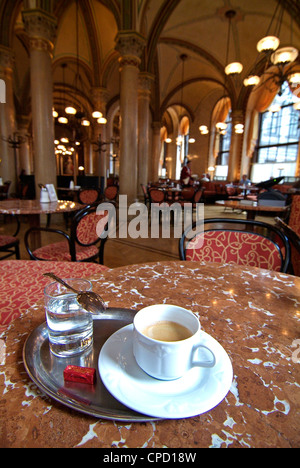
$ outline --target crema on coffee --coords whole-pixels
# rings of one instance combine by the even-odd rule
[[[188,328],[178,323],[166,320],[162,320],[149,325],[143,330],[143,334],[151,338],[156,340],[170,342],[175,341],[179,341],[184,340],[192,336],[193,334]]]

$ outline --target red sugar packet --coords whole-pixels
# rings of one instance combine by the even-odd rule
[[[96,369],[92,368],[76,366],[72,365],[68,365],[64,370],[63,374],[64,376],[64,380],[68,381],[75,382],[85,383],[93,385],[95,383],[96,373]]]

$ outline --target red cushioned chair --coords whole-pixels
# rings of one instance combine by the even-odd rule
[[[117,186],[113,185],[111,186],[107,186],[104,191],[104,199],[109,202],[116,203],[119,189],[118,188]]]
[[[96,188],[81,188],[78,194],[78,199],[80,203],[87,205],[91,205],[100,201],[101,197],[101,193],[100,189]]]
[[[291,258],[289,270],[289,273],[293,274],[296,276],[300,276],[300,237],[295,230],[288,225],[280,218],[276,217],[275,219],[276,223],[286,235],[290,243],[291,247]]]
[[[3,260],[10,257],[15,255],[18,260],[20,259],[19,240],[16,236],[18,235],[20,229],[20,225],[19,218],[16,216],[11,216],[16,220],[17,224],[14,234],[10,235],[0,235],[0,260]]]
[[[165,200],[165,193],[163,190],[156,188],[151,188],[149,191],[150,204],[151,203],[163,203]]]
[[[103,265],[104,247],[107,236],[99,237],[107,231],[108,215],[108,211],[103,211],[97,213],[97,205],[85,206],[82,210],[78,211],[72,220],[70,235],[63,231],[48,228],[34,227],[26,231],[24,239],[25,245],[31,259],[36,260],[86,262],[97,261]],[[43,233],[55,233],[66,238],[61,242],[57,242],[43,246],[33,251],[30,246],[30,237],[37,232]]]
[[[147,188],[144,184],[141,183],[140,185],[142,189],[144,197],[144,202],[147,207],[148,202],[149,204],[150,202],[148,193]]]
[[[300,253],[297,240],[300,236],[300,195],[293,195],[292,200],[289,217],[287,225],[281,222],[280,227],[282,228],[289,239],[291,244],[291,270],[294,275],[300,276]]]
[[[192,187],[184,187],[181,192],[180,196],[180,200],[181,204],[188,203],[193,203],[194,198],[195,194],[195,189]]]
[[[195,223],[186,229],[179,242],[179,249],[181,260],[214,262],[221,263],[229,263],[246,266],[258,267],[276,271],[287,272],[290,260],[290,246],[287,237],[277,227],[263,222],[237,219],[219,219],[213,218]]]

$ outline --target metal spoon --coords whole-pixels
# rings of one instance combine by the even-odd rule
[[[53,273],[49,272],[44,274],[44,276],[50,277],[64,286],[77,294],[77,301],[84,309],[93,314],[99,314],[103,312],[106,308],[104,301],[101,296],[96,293],[92,291],[79,291],[75,289]]]

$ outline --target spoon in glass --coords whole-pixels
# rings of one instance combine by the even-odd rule
[[[77,301],[84,309],[93,314],[99,314],[103,312],[106,308],[104,301],[101,296],[96,293],[92,291],[79,291],[75,289],[53,273],[50,272],[42,274],[53,279],[72,291],[77,294]]]

